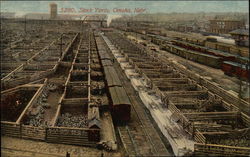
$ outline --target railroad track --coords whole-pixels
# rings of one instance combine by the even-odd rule
[[[131,123],[125,126],[119,126],[118,129],[121,139],[128,155],[131,156],[163,156],[170,155],[170,154],[167,149],[163,143],[161,139],[148,116],[150,116],[145,112],[145,108],[142,103],[136,92],[132,86],[129,80],[128,80],[120,67],[117,62],[114,65],[122,83],[125,90],[127,94],[128,95],[132,105],[131,112]]]
[[[130,156],[138,156],[138,149],[136,144],[131,134],[131,132],[128,126],[127,125],[124,127],[118,127],[118,131],[120,136],[125,149],[127,154]]]

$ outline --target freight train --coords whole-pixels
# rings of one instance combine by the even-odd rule
[[[217,50],[222,51],[233,54],[240,54],[240,55],[245,57],[249,57],[249,50],[248,48],[238,47],[235,46],[234,41],[233,39],[225,38],[217,36],[209,36],[206,38],[198,38],[200,39],[189,37],[184,37],[177,39],[183,41],[184,41],[198,45],[203,46],[204,46]],[[153,35],[157,35],[165,37],[167,36],[167,34],[160,31],[156,31],[145,29],[147,30],[132,28],[128,27],[125,31],[131,31],[139,34],[146,35],[152,34]]]
[[[249,80],[250,76],[249,58],[239,56],[232,54],[226,53],[221,51],[212,49],[182,41],[176,40],[178,39],[173,39],[168,37],[164,37],[155,35],[150,35],[151,39],[151,42],[160,46],[160,49],[167,50],[167,51],[187,59],[200,63],[205,65],[223,70],[225,74],[232,76],[236,76],[242,78],[246,80]]]
[[[107,50],[100,50],[99,48],[99,53],[105,76],[106,82],[108,88],[109,98],[111,101],[110,108],[114,121],[118,123],[122,123],[130,121],[131,105],[130,99],[129,98],[124,88],[123,88],[121,80],[120,80],[116,71],[114,67],[113,66],[113,60],[106,51]]]

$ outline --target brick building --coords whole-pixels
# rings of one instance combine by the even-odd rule
[[[249,29],[239,29],[235,30],[231,32],[230,33],[235,40],[236,45],[240,46],[244,46],[249,47]]]
[[[215,19],[217,20],[210,20],[209,31],[209,32],[213,33],[222,34],[227,34],[232,31],[237,29],[244,28],[245,26],[245,25],[244,21],[236,20],[219,20]]]

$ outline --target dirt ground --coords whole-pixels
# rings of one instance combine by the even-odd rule
[[[121,157],[122,155],[119,151],[115,152],[108,152],[89,147],[78,146],[59,144],[55,144],[37,141],[20,139],[11,137],[1,136],[1,156],[4,157],[58,157],[65,157],[67,152],[70,153],[70,157],[101,157],[102,151],[104,156],[105,157]]]
[[[53,119],[56,112],[58,106],[58,102],[61,96],[58,92],[50,92],[48,98],[48,104],[50,104],[51,108],[45,110],[45,112],[44,116],[45,120],[49,122],[50,124],[51,126],[53,121],[51,120]]]

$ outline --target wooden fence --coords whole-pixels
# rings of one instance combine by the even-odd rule
[[[91,131],[91,129],[85,128],[75,128],[57,127],[50,127],[46,128],[46,140],[47,142],[56,143],[71,144],[75,145],[90,146],[94,146],[96,143],[96,141],[92,141],[88,140],[91,139],[89,132]]]
[[[180,71],[190,78],[194,80],[201,85],[207,88],[207,89],[215,94],[219,95],[221,97],[227,102],[232,104],[236,106],[243,112],[248,114],[249,116],[250,112],[250,104],[244,100],[242,99],[240,99],[229,93],[225,90],[213,83],[198,75],[193,72],[189,71],[191,70],[184,69],[180,66],[173,63],[169,63],[171,64],[178,70]]]
[[[247,115],[243,113],[240,114],[242,120],[247,127],[250,127],[250,117]]]
[[[206,143],[206,139],[203,134],[196,129],[195,128],[194,139],[197,143],[205,144]]]
[[[1,135],[2,135],[21,138],[26,139],[39,140],[48,142],[53,143],[72,144],[73,145],[92,146],[96,146],[97,142],[99,142],[100,138],[100,129],[80,128],[57,127],[37,127],[20,124],[14,123],[16,122],[11,122],[1,121]]]
[[[21,137],[21,131],[20,124],[14,123],[16,122],[11,122],[1,121],[1,134],[4,135],[14,137]]]
[[[203,155],[208,155],[208,154],[212,156],[250,156],[250,148],[246,147],[237,147],[221,145],[209,144],[202,144],[198,143],[194,145],[194,154],[198,156]]]
[[[194,136],[195,134],[194,126],[193,125],[181,112],[172,102],[169,102],[168,109],[173,113],[174,113],[176,119],[178,119],[181,123],[181,125],[183,128],[189,135]]]
[[[45,129],[46,128],[38,127],[31,126],[25,125],[20,125],[21,135],[20,137],[23,138],[27,139],[40,140],[44,141],[46,136]]]

